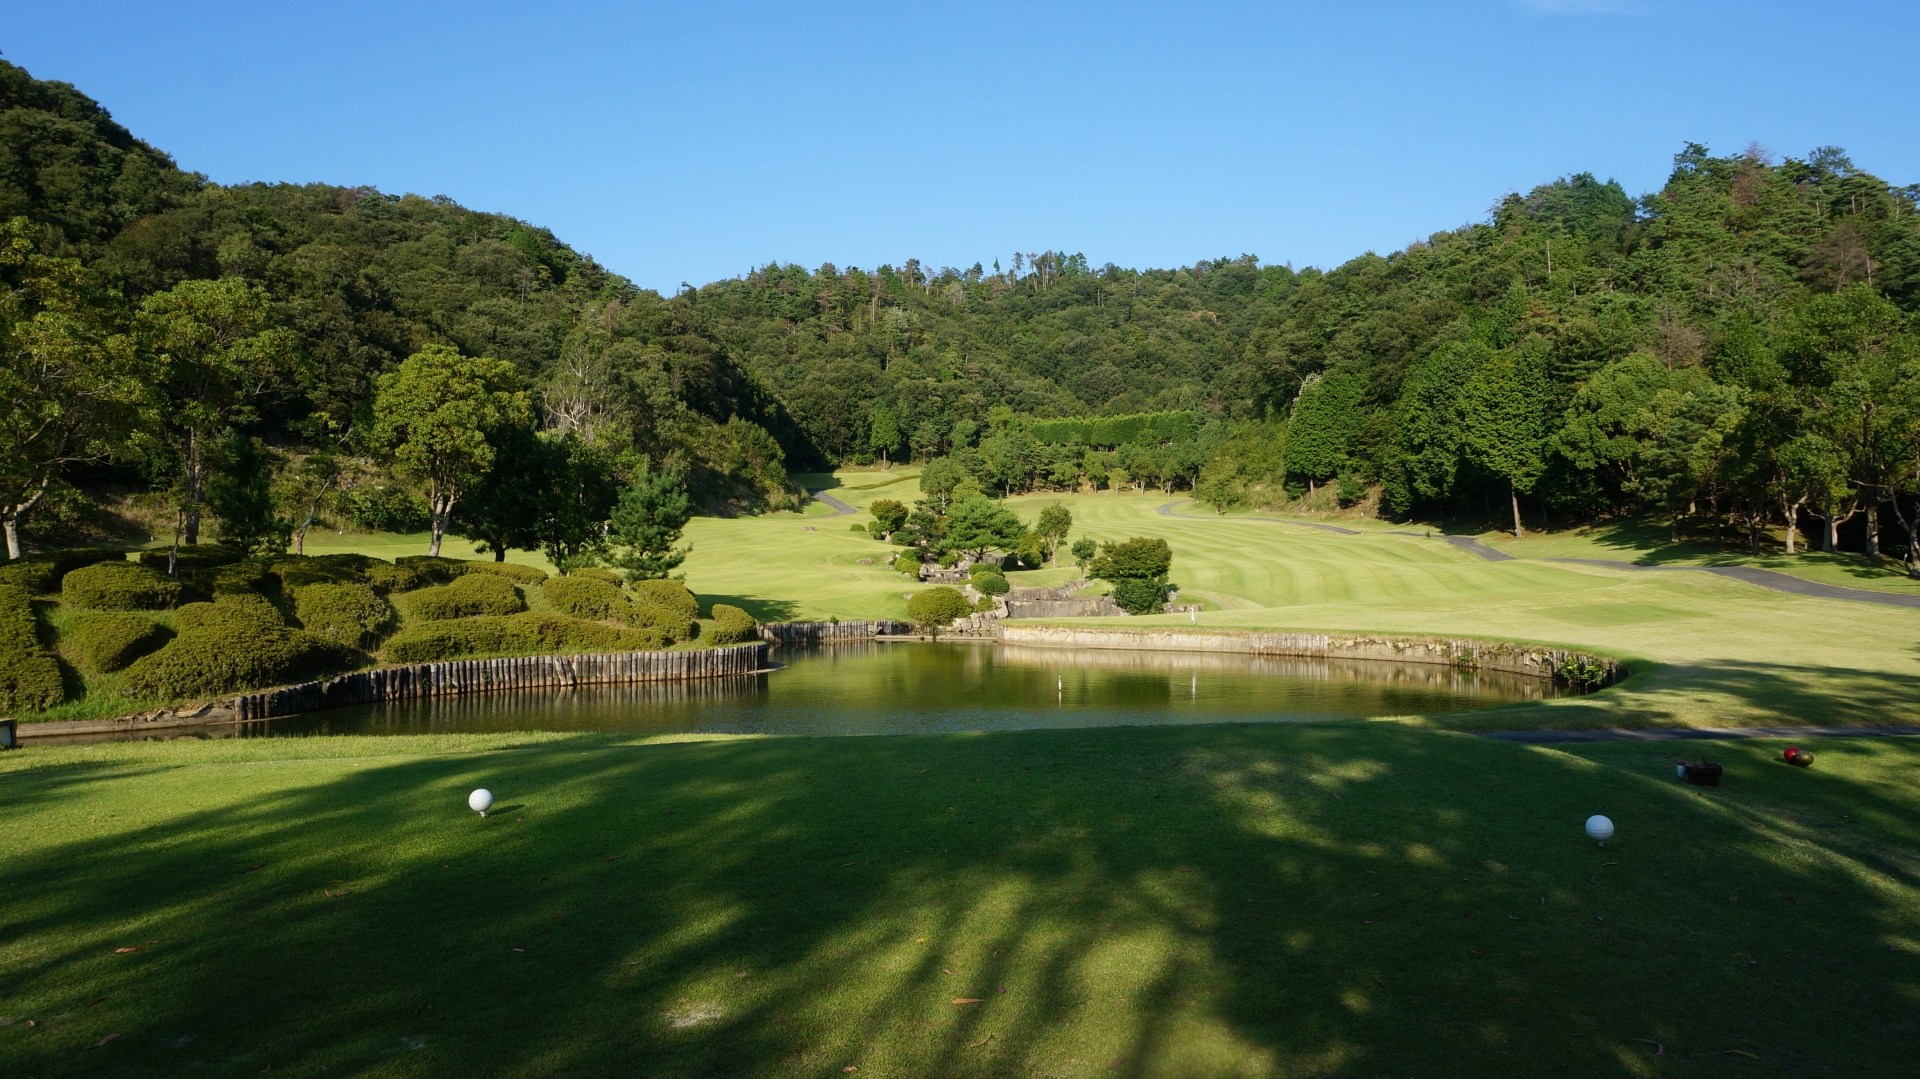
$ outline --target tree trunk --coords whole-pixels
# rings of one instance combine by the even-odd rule
[[[8,560],[13,561],[20,559],[22,555],[21,545],[19,535],[19,522],[17,513],[6,518],[4,522],[4,529],[7,548]]]
[[[1517,496],[1517,487],[1510,479],[1510,496],[1512,508],[1514,531],[1517,540],[1524,538],[1519,506]]]
[[[1920,501],[1916,502],[1914,517],[1910,520],[1900,507],[1897,491],[1889,501],[1896,516],[1908,537],[1906,565],[1909,578],[1920,579]]]
[[[201,520],[200,506],[203,494],[204,474],[201,442],[196,432],[189,432],[188,438],[187,473],[187,496],[189,503],[185,521],[185,542],[190,545],[197,545]]]
[[[37,490],[23,502],[13,505],[4,521],[4,527],[9,561],[18,560],[23,554],[19,533],[20,521],[41,501],[49,487],[52,477],[51,473],[43,477]]]
[[[429,491],[430,524],[431,532],[429,555],[433,557],[440,557],[443,537],[445,533],[454,499],[450,496]]]
[[[1866,533],[1864,550],[1866,555],[1871,559],[1878,559],[1880,555],[1877,532],[1878,528],[1878,506],[1877,502],[1870,501],[1866,507]]]
[[[1796,553],[1798,502],[1791,501],[1783,494],[1781,500],[1784,521],[1786,525],[1785,538],[1785,554],[1792,555]]]

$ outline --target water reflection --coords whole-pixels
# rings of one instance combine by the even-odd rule
[[[533,730],[606,730],[647,734],[712,733],[807,735],[886,734],[1145,724],[1312,720],[1463,711],[1555,695],[1555,687],[1535,678],[1458,670],[1438,665],[1315,660],[1213,653],[1177,653],[1066,649],[970,642],[933,644],[871,642],[773,650],[776,672],[733,679],[504,693],[407,701],[342,709],[277,721],[259,734],[381,734]]]

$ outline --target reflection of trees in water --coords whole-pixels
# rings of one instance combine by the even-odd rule
[[[1239,653],[1153,651],[1120,649],[1069,649],[1001,643],[994,651],[995,665],[1065,671],[1101,670],[1152,673],[1160,676],[1185,675],[1224,675],[1254,678],[1262,677],[1359,686],[1392,686],[1440,692],[1531,699],[1562,695],[1550,680],[1503,672],[1474,670],[1442,664],[1265,656]]]
[[[699,716],[704,705],[756,702],[766,697],[766,674],[723,678],[533,689],[409,699],[310,714],[282,722],[276,734],[384,734],[477,731],[685,728],[685,721]]]

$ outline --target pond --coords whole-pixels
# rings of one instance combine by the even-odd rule
[[[338,709],[246,726],[245,735],[353,734],[364,735],[526,730],[680,734],[865,735],[1133,725],[1300,721],[1467,711],[1560,694],[1547,680],[1433,665],[1320,660],[1227,654],[1054,648],[973,642],[868,642],[815,647],[776,646],[769,655],[777,670],[743,678],[426,698]]]

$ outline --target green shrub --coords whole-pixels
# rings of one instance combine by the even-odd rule
[[[970,579],[986,575],[1004,575],[1004,571],[992,562],[982,561],[971,564],[967,572]]]
[[[367,583],[381,594],[405,593],[429,584],[428,579],[412,567],[376,561],[363,572]]]
[[[117,671],[164,644],[169,635],[163,627],[140,613],[111,611],[83,611],[75,614],[68,638],[73,644],[83,664],[103,673]]]
[[[208,626],[245,627],[273,630],[285,627],[284,619],[278,609],[257,593],[227,593],[218,597],[216,601],[187,603],[174,611],[174,622],[177,630],[183,634],[197,631]]]
[[[213,573],[211,591],[217,596],[224,593],[245,592],[259,592],[271,586],[273,573],[267,563],[249,560],[219,569]]]
[[[204,617],[190,619],[173,642],[130,665],[122,681],[122,691],[132,696],[153,699],[199,698],[302,681],[350,668],[357,660],[354,651],[313,633],[258,623],[242,606],[190,604],[180,610],[182,614],[192,607],[208,607]]]
[[[908,576],[917,578],[922,564],[918,558],[913,557],[906,552],[896,558],[893,565],[896,570]]]
[[[243,560],[246,556],[246,551],[216,543],[210,544],[182,545],[178,550],[178,567],[183,576],[201,571],[214,570]],[[140,563],[164,573],[168,567],[171,547],[161,547],[144,550],[139,555]]]
[[[625,584],[624,578],[615,571],[599,567],[580,567],[570,571],[567,576],[577,578],[600,581],[618,586]]]
[[[716,646],[724,646],[747,642],[757,638],[755,619],[743,609],[725,604],[713,604],[712,612],[715,625],[711,639]]]
[[[548,604],[557,611],[573,617],[593,620],[616,619],[625,620],[632,605],[619,586],[605,581],[583,577],[577,572],[568,576],[548,580],[542,587],[542,592]]]
[[[180,601],[182,586],[150,567],[123,561],[99,563],[69,572],[62,581],[62,602],[68,606],[106,610],[154,610],[172,607]]]
[[[849,525],[850,531],[858,532],[863,534],[867,534],[867,528],[864,524],[858,523]]]
[[[655,630],[670,643],[692,638],[698,633],[697,619],[684,613],[680,610],[649,603],[635,603],[630,605],[625,616],[627,623],[636,628]]]
[[[985,596],[997,596],[1007,594],[1010,590],[1010,584],[1007,578],[1000,573],[976,575],[972,582],[975,588]]]
[[[357,648],[371,647],[397,626],[397,615],[389,602],[366,584],[357,583],[310,584],[293,591],[296,616],[304,629],[342,645]]]
[[[656,579],[634,581],[631,587],[636,603],[645,606],[658,606],[681,613],[689,621],[697,618],[699,610],[698,600],[685,586],[675,581]]]
[[[419,619],[433,621],[477,615],[508,615],[525,610],[525,603],[513,582],[502,576],[487,574],[473,574],[456,577],[450,584],[415,591],[407,596],[408,609]]]
[[[543,654],[562,652],[655,650],[664,646],[664,640],[654,631],[610,627],[601,623],[554,614],[530,612],[506,616],[483,616],[410,625],[387,641],[382,656],[390,662],[418,663],[480,655]]]
[[[17,585],[0,583],[0,714],[39,712],[57,705],[65,700],[65,684],[58,661],[41,644],[29,592]]]
[[[549,579],[549,575],[536,567],[507,562],[474,560],[457,563],[463,568],[455,571],[460,574],[490,574],[504,577],[519,585],[540,584]]]
[[[1113,581],[1113,594],[1115,603],[1130,614],[1139,615],[1161,613],[1164,608],[1168,586],[1165,578],[1121,578]]]
[[[364,583],[366,579],[365,568],[360,562],[374,562],[361,556],[347,555],[314,557],[286,556],[275,558],[271,563],[271,570],[286,591],[291,592],[310,585],[331,584]]]
[[[438,556],[417,555],[399,557],[394,560],[394,564],[414,572],[423,582],[442,585],[449,583],[464,570],[460,568],[464,565],[462,561]]]
[[[70,548],[35,552],[13,562],[0,564],[0,584],[13,584],[25,588],[30,594],[43,595],[58,591],[65,575],[72,570],[102,562],[126,560],[126,551],[108,548]]]
[[[915,592],[908,602],[909,617],[922,628],[932,628],[946,625],[973,612],[973,607],[958,590],[949,586],[936,586]]]

